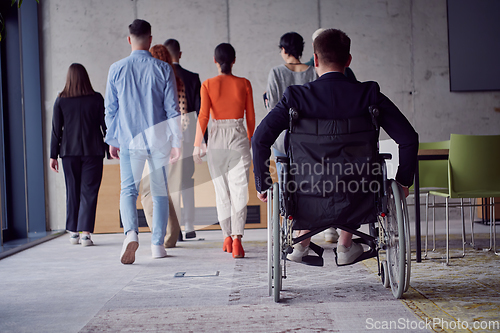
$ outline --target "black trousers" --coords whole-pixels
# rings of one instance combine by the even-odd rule
[[[102,178],[103,168],[103,156],[67,156],[62,158],[66,187],[66,194],[67,198],[66,203],[67,214],[66,221],[66,230],[74,232],[82,231],[93,232],[94,230],[96,210],[98,194]]]

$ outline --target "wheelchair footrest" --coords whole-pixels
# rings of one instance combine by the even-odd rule
[[[302,261],[301,263],[312,266],[324,266],[324,261],[323,257],[324,249],[320,246],[312,242],[310,242],[309,247],[316,255],[309,255],[302,257]],[[286,255],[284,252],[284,256],[286,259]]]
[[[324,249],[320,246],[316,244],[311,241],[309,245],[309,248],[314,252],[320,257],[322,257],[324,252]]]
[[[324,260],[322,257],[316,256],[312,256],[309,255],[302,257],[302,263],[307,265],[314,266],[320,266],[320,267],[324,266]]]

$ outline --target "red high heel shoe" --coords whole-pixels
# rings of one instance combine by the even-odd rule
[[[226,252],[231,253],[232,251],[233,246],[233,242],[231,237],[226,237],[223,244],[223,251]]]
[[[232,250],[233,258],[243,258],[245,254],[244,250],[241,244],[241,240],[239,238],[235,238],[233,241],[233,246]]]

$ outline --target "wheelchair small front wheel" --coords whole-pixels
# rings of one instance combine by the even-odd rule
[[[382,283],[385,288],[389,288],[390,286],[390,280],[388,270],[388,265],[386,260],[382,260],[381,262],[380,269],[381,279]]]

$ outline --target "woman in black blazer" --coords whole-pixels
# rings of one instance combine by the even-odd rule
[[[98,191],[101,183],[103,167],[103,157],[105,156],[106,146],[103,140],[106,130],[104,119],[104,100],[101,94],[93,90],[87,71],[81,64],[73,63],[69,68],[64,89],[58,96],[54,105],[50,154],[50,167],[54,172],[59,172],[58,155],[62,160],[66,186],[66,206],[67,210],[66,223],[66,228],[70,233],[70,240],[71,244],[93,245],[90,235],[94,230]]]

